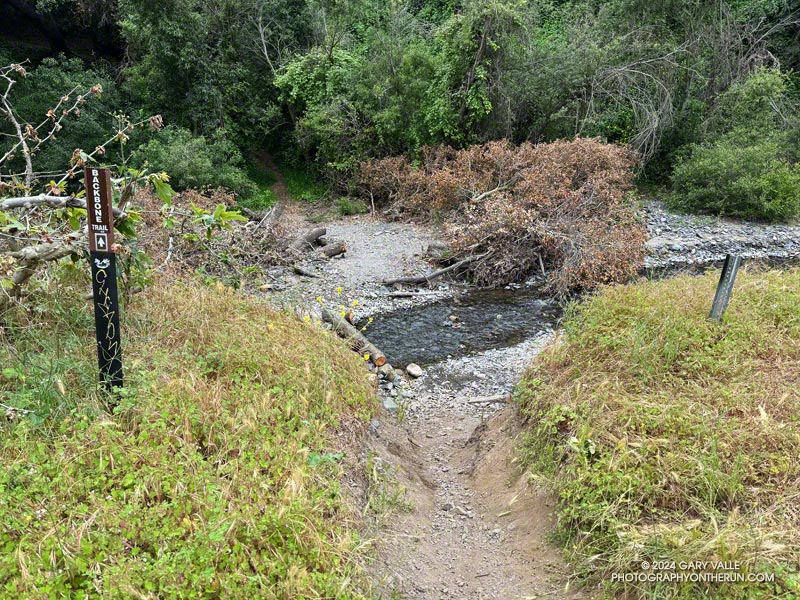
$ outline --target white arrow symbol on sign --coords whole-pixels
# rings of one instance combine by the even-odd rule
[[[96,237],[96,244],[98,248],[105,248],[106,246],[106,235],[104,234],[96,234],[95,239]]]

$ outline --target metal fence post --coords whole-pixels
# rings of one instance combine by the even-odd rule
[[[737,272],[741,263],[741,257],[728,254],[726,257],[709,316],[710,320],[720,321],[728,305],[731,295]]]

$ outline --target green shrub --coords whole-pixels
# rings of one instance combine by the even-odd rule
[[[0,343],[0,391],[8,408],[0,426],[0,598],[161,598],[230,599],[359,598],[358,539],[352,523],[353,508],[340,485],[344,449],[329,432],[346,420],[348,429],[367,420],[375,404],[361,358],[347,349],[334,335],[225,288],[202,288],[195,285],[153,286],[135,298],[124,319],[126,386],[112,415],[102,409],[105,394],[98,388],[91,316],[82,297],[87,281],[47,297],[41,311],[20,311],[3,327],[7,335]]]
[[[800,215],[800,169],[796,144],[800,128],[796,118],[795,104],[789,92],[789,77],[775,69],[761,69],[742,82],[734,85],[722,95],[709,119],[704,144],[688,147],[688,156],[677,162],[672,175],[673,191],[668,203],[674,208],[690,211],[773,221],[788,221]]]
[[[243,169],[244,160],[238,148],[221,134],[211,138],[200,136],[193,136],[189,130],[174,126],[169,126],[160,132],[151,140],[137,150],[134,159],[139,162],[147,162],[153,169],[166,171],[169,175],[174,189],[183,190],[190,188],[222,187],[232,190],[239,198],[246,198],[256,193],[259,189]]]
[[[317,180],[312,173],[305,168],[298,168],[287,165],[282,165],[281,169],[289,194],[296,200],[312,203],[320,200],[328,194],[329,190],[327,186]]]
[[[241,198],[237,201],[238,206],[246,208],[255,211],[267,209],[274,205],[277,201],[277,196],[272,190],[264,188],[259,188],[253,193],[245,198]]]
[[[361,214],[367,213],[369,209],[362,200],[345,196],[341,196],[335,201],[335,205],[338,209],[341,215],[346,216]]]
[[[278,198],[271,188],[276,181],[274,173],[269,169],[261,165],[258,158],[248,158],[247,171],[248,177],[254,182],[257,187],[256,191],[249,195],[238,199],[238,205],[255,211],[267,209],[275,204]]]
[[[671,206],[680,210],[754,219],[765,219],[771,221],[789,221],[800,215],[800,165],[790,162],[785,155],[786,141],[784,136],[777,136],[770,139],[752,140],[745,132],[737,131],[708,146],[698,146],[694,148],[689,158],[679,162],[673,171],[673,191],[668,201]]]

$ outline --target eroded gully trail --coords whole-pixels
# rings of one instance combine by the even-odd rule
[[[483,402],[489,396],[510,386],[550,336],[545,333],[516,347],[438,363],[430,367],[422,378],[410,385],[405,402],[406,420],[401,424],[391,420],[373,430],[371,444],[376,454],[395,467],[395,474],[406,488],[414,507],[409,513],[394,515],[380,536],[377,549],[378,558],[372,570],[383,591],[414,599],[466,599],[579,598],[581,593],[569,586],[568,569],[557,548],[547,540],[554,527],[554,497],[538,488],[514,462],[520,426],[512,408],[504,404]],[[498,355],[512,355],[496,370]]]

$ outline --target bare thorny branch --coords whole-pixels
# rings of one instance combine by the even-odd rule
[[[0,193],[17,190],[22,194],[0,199],[0,214],[10,210],[22,210],[26,212],[21,221],[12,220],[3,236],[9,239],[7,247],[1,256],[8,275],[4,280],[4,293],[0,295],[0,310],[4,309],[13,298],[19,296],[23,287],[42,264],[84,252],[86,245],[86,225],[59,237],[51,235],[52,212],[33,226],[30,217],[38,215],[38,209],[86,208],[86,200],[73,194],[65,194],[66,182],[76,177],[86,164],[105,154],[107,145],[115,141],[125,142],[130,132],[147,124],[155,131],[163,126],[159,115],[138,122],[122,121],[112,136],[88,153],[79,148],[74,151],[69,166],[63,171],[47,172],[54,177],[41,193],[34,193],[35,181],[45,173],[35,171],[34,164],[35,155],[42,145],[54,139],[64,120],[71,116],[79,116],[81,107],[89,97],[98,95],[103,89],[97,84],[81,94],[76,87],[60,97],[54,107],[47,111],[44,120],[37,125],[30,124],[16,112],[10,99],[11,93],[19,78],[28,76],[25,68],[18,63],[0,68],[0,81],[5,81],[5,89],[0,96],[0,116],[9,122],[14,132],[10,137],[16,141],[0,158],[0,167],[7,165],[20,152],[25,162],[24,171],[0,174]],[[120,203],[112,209],[118,223],[127,217],[125,209],[133,193],[135,181],[124,178],[112,181],[121,189]],[[29,236],[32,227],[41,234],[39,238]],[[137,181],[148,177],[139,173]],[[22,176],[23,184],[17,183]]]

